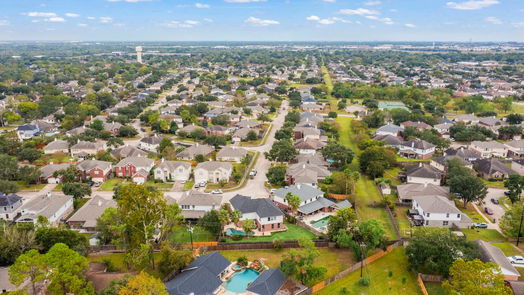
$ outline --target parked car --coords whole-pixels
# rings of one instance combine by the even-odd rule
[[[484,210],[485,213],[489,215],[493,215],[494,213],[492,209],[487,207],[485,207]]]
[[[488,227],[487,223],[486,223],[480,222],[482,223],[475,223],[473,224],[475,228],[486,228]]]
[[[491,198],[491,202],[494,204],[498,205],[499,203],[499,201],[497,199]]]
[[[96,183],[92,181],[88,181],[87,184],[87,185],[91,187]]]
[[[510,191],[506,191],[505,190],[504,195],[509,196],[510,195]]]
[[[195,183],[194,188],[199,188],[200,187],[200,183]]]
[[[218,189],[214,190],[213,189],[212,194],[221,194],[224,192],[222,190]]]
[[[256,176],[257,172],[254,168],[253,171],[252,169],[249,175],[250,175],[250,178],[254,178]]]
[[[524,257],[520,256],[509,256],[511,257],[507,257],[511,264],[519,264],[524,265]]]

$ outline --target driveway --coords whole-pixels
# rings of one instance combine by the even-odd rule
[[[492,198],[498,200],[504,196],[504,191],[506,191],[505,189],[493,188],[488,188],[488,193],[483,202],[484,202],[483,206],[489,208],[493,210],[493,215],[488,215],[484,213],[484,215],[490,219],[492,222],[494,218],[497,224],[498,223],[501,217],[504,215],[505,211],[502,204],[497,205],[492,203],[491,200]]]

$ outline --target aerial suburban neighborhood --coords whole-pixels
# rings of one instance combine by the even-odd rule
[[[524,243],[522,239],[524,206],[524,44],[516,42],[194,42],[1,42],[0,52],[0,294],[155,295],[331,295],[374,294],[473,295],[524,294]],[[345,15],[367,15],[369,20],[390,21],[363,7]],[[22,14],[44,23],[59,22],[56,15]],[[306,21],[344,23],[344,19],[310,16]],[[201,22],[170,23],[178,28],[192,28]],[[252,17],[246,23],[258,22],[262,28],[275,23]],[[374,7],[382,1],[371,1],[365,7]],[[266,1],[226,1],[226,3],[262,2]],[[210,5],[197,3],[196,8],[205,9]]]

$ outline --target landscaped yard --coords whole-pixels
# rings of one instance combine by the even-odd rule
[[[455,203],[457,208],[471,218],[474,223],[483,222],[487,222],[487,221],[482,215],[477,212],[473,206],[473,204],[469,203],[465,209],[462,202],[463,201],[456,201]]]
[[[182,226],[172,234],[169,238],[171,242],[178,243],[191,243],[191,237],[187,227]],[[198,226],[194,226],[194,230],[192,235],[194,242],[200,242],[215,241],[215,237],[209,232],[202,228]]]
[[[259,236],[255,237],[245,238],[240,241],[245,242],[250,242],[269,241],[273,241],[274,239],[278,239],[283,241],[296,240],[303,238],[314,239],[316,238],[316,235],[302,227],[288,223],[284,223],[287,228],[286,231],[274,233],[270,236]],[[229,238],[225,241],[230,242],[239,242],[233,240]]]
[[[125,180],[120,178],[113,178],[105,181],[99,188],[100,191],[112,191],[116,186],[125,182]]]
[[[391,180],[392,184],[392,185],[396,186],[401,184],[400,180],[397,179],[399,173],[402,169],[398,167],[394,167],[385,171],[384,176],[384,178]]]
[[[410,232],[412,228],[410,226],[410,222],[408,219],[406,212],[409,208],[410,207],[404,207],[396,206],[394,210],[396,214],[396,219],[398,226],[399,224],[399,229],[402,236],[406,237],[410,236]]]
[[[157,190],[162,191],[168,191],[172,189],[173,185],[173,183],[163,183],[161,182],[157,183],[152,180],[148,180],[145,184],[146,185],[152,186],[156,188]]]
[[[117,269],[114,271],[125,272],[132,272],[133,270],[127,268],[125,261],[125,253],[112,253],[114,254],[92,255],[87,256],[88,262],[104,262],[104,260],[110,260],[113,265]],[[158,270],[154,270],[147,267],[146,272],[158,278],[162,278]],[[154,255],[155,263],[157,266],[160,259],[160,253],[157,252],[152,255]]]
[[[493,243],[491,244],[501,249],[504,254],[504,255],[509,256],[522,255],[522,253],[514,247],[514,244],[512,244],[509,242],[505,242],[501,243]]]
[[[14,181],[12,182],[16,183],[21,191],[38,191],[45,187],[46,184],[28,184],[24,181]]]
[[[404,251],[404,247],[400,247],[385,256],[364,267],[364,277],[368,278],[370,282],[370,286],[363,286],[358,283],[360,276],[360,271],[358,270],[313,294],[325,295],[340,294],[344,287],[348,292],[344,294],[373,295],[386,295],[400,294],[405,295],[410,294],[422,294],[416,280],[415,274],[407,270],[408,263]]]
[[[320,255],[316,260],[317,265],[325,267],[328,271],[326,273],[318,282],[331,277],[355,263],[352,251],[345,249],[327,249],[323,248],[319,249]],[[271,268],[278,268],[283,257],[288,250],[284,249],[282,250],[234,250],[220,251],[220,253],[233,262],[242,256],[246,256],[251,261],[257,259],[262,260],[265,264]]]
[[[188,180],[184,185],[183,189],[185,190],[189,190],[193,188],[194,184],[194,181]]]
[[[484,184],[489,187],[499,188],[504,189],[504,181],[491,181],[481,178]]]
[[[474,241],[474,240],[493,241],[506,241],[506,238],[500,234],[497,230],[493,229],[481,229],[475,228],[477,229],[461,229],[461,230],[466,236],[467,240]]]

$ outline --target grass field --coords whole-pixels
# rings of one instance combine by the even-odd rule
[[[146,185],[152,186],[159,190],[160,191],[167,191],[173,188],[173,183],[156,183],[152,180],[148,180],[145,184]]]
[[[518,250],[513,246],[515,244],[511,244],[508,242],[504,242],[502,243],[493,243],[491,244],[502,250],[503,254],[507,256],[522,255],[520,251]]]
[[[506,241],[506,238],[500,234],[497,230],[493,229],[480,229],[476,228],[478,229],[461,229],[461,230],[466,236],[467,240],[474,241],[474,240],[493,241]]]
[[[445,290],[442,287],[441,283],[437,283],[429,282],[424,284],[429,294],[430,295],[445,295],[447,294]]]
[[[270,236],[261,236],[255,237],[245,238],[239,241],[246,242],[272,241],[275,239],[278,239],[283,241],[296,240],[303,238],[314,239],[316,238],[316,235],[302,227],[294,225],[289,223],[285,223],[285,225],[288,229],[286,231],[274,233]],[[228,238],[226,241],[229,242],[239,242]]]
[[[115,187],[120,184],[125,182],[125,180],[124,179],[116,178],[106,180],[100,187],[99,190],[102,191],[112,191],[114,187]]]
[[[504,189],[504,181],[491,181],[481,178],[481,179],[486,186],[491,187]]]
[[[484,217],[484,216],[478,213],[473,206],[473,204],[469,203],[467,206],[467,208],[464,208],[462,201],[456,201],[456,206],[460,211],[464,213],[469,217],[471,218],[473,222],[487,222],[487,221]]]
[[[13,181],[11,182],[16,183],[21,191],[38,191],[45,187],[46,184],[28,184],[24,181]]]
[[[399,228],[401,235],[406,237],[410,236],[411,227],[410,226],[410,222],[408,219],[406,212],[408,209],[408,207],[404,207],[396,206],[394,210],[395,214],[396,212],[396,217],[397,223],[399,226]]]
[[[88,262],[102,262],[107,259],[111,261],[113,265],[116,269],[116,271],[123,272],[130,272],[135,271],[127,268],[125,261],[125,253],[112,253],[114,254],[93,255],[87,256]],[[158,278],[162,278],[158,270],[150,269],[152,268],[148,268],[144,271]],[[155,263],[157,266],[160,259],[160,253],[153,253]]]
[[[391,295],[422,294],[417,284],[415,274],[407,270],[408,263],[404,251],[404,247],[399,247],[390,253],[369,265],[365,266],[364,271],[364,277],[368,278],[370,282],[370,286],[363,286],[358,283],[360,276],[360,271],[358,270],[315,293],[319,295],[346,294],[373,295]],[[347,289],[348,293],[341,293],[343,288]]]
[[[320,255],[315,261],[315,265],[325,267],[327,271],[322,278],[313,283],[313,284],[331,277],[355,263],[353,259],[353,254],[351,251],[344,249],[319,249]],[[226,251],[220,251],[221,254],[232,262],[237,260],[240,256],[246,256],[251,261],[257,259],[261,259],[269,268],[278,268],[287,250],[228,250]]]
[[[172,234],[169,238],[170,241],[176,243],[191,243],[191,237],[187,227],[182,226]],[[199,226],[195,226],[193,234],[193,242],[200,242],[215,241],[215,237],[209,232]]]
[[[356,185],[356,195],[354,200],[360,219],[364,220],[373,218],[381,221],[383,224],[390,239],[394,239],[398,238],[395,232],[387,213],[384,208],[369,206],[371,205],[380,203],[382,198],[374,182],[362,174]],[[358,153],[358,148],[352,140],[351,137],[351,123],[353,119],[349,117],[342,117],[338,116],[335,121],[340,125],[339,135],[340,133],[340,143]],[[355,166],[358,167],[357,160],[356,158],[354,161]]]
[[[183,189],[185,190],[189,190],[193,188],[194,184],[194,181],[188,180],[184,185]]]
[[[384,176],[384,178],[391,180],[392,184],[392,185],[396,186],[402,184],[400,180],[398,180],[398,174],[402,169],[398,167],[394,167],[385,171]]]
[[[324,83],[326,85],[327,91],[327,95],[329,102],[330,106],[330,110],[333,111],[338,112],[338,104],[337,99],[332,96],[331,94],[333,90],[333,85],[331,77],[328,70],[326,66],[321,66],[321,67]]]

